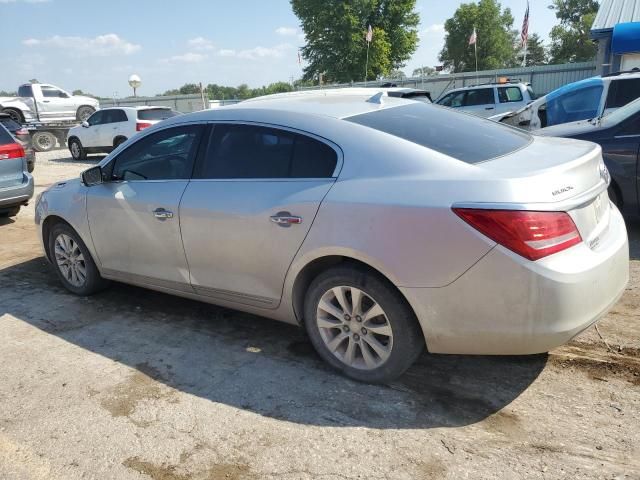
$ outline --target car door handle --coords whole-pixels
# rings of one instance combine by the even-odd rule
[[[48,100],[43,100],[43,103],[50,103],[50,101]]]
[[[485,110],[494,110],[495,107],[486,107]]]
[[[282,212],[277,214],[270,217],[271,222],[275,223],[281,226],[288,226],[302,223],[302,217],[289,214],[288,212]]]
[[[159,219],[164,219],[173,218],[173,212],[166,210],[163,208],[157,208],[157,209],[153,211],[154,218],[155,217]]]

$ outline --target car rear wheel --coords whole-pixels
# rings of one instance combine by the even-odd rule
[[[74,138],[69,141],[69,149],[72,156],[74,160],[81,160],[86,159],[87,154],[80,141],[80,140]]]
[[[95,111],[96,110],[92,107],[88,106],[82,106],[78,108],[76,117],[78,121],[83,122],[87,120]]]
[[[35,132],[32,136],[32,140],[33,148],[38,152],[46,152],[54,149],[57,143],[57,139],[55,135],[50,132],[46,131]]]
[[[305,325],[313,345],[325,361],[351,378],[360,381],[372,383],[388,382],[400,376],[416,359],[424,348],[424,338],[415,316],[405,301],[391,284],[376,274],[354,266],[332,268],[318,276],[312,283],[307,293],[304,312]]]
[[[106,287],[109,283],[102,278],[87,248],[74,230],[66,224],[60,222],[51,229],[48,241],[51,262],[57,275],[68,290],[78,295],[90,295]]]

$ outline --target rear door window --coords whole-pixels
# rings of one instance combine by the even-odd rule
[[[14,142],[14,138],[12,136],[4,126],[0,125],[0,145],[3,145],[7,144],[12,143]]]
[[[476,89],[467,91],[467,95],[464,102],[464,106],[470,106],[489,105],[495,103],[494,93],[493,88],[483,88],[481,89]]]
[[[618,108],[623,106],[639,97],[640,97],[640,78],[634,78],[630,79],[626,79],[611,81],[607,97],[606,106],[607,109],[612,108]]]
[[[138,120],[151,120],[149,121],[158,120],[163,120],[180,114],[176,112],[169,109],[144,109],[142,110],[138,110],[137,115]]]
[[[10,132],[15,132],[21,129],[21,125],[14,121],[13,119],[9,118],[0,118],[0,124],[4,125]]]
[[[337,154],[331,147],[315,139],[285,130],[259,126],[236,124],[215,124],[207,153],[196,170],[196,177],[204,179],[244,179],[285,178],[331,178],[337,165]]]
[[[527,145],[531,140],[531,135],[473,115],[461,115],[453,110],[416,102],[415,104],[398,107],[389,108],[345,118],[346,120],[384,132],[444,154],[467,163],[474,164],[510,153]]]
[[[498,87],[498,95],[500,103],[521,102],[523,99],[522,93],[519,87],[512,86],[510,87]]]
[[[31,97],[33,96],[32,87],[31,85],[23,85],[19,87],[18,92],[18,96],[21,97]]]
[[[105,117],[102,123],[111,123],[126,122],[127,118],[126,114],[123,110],[119,109],[113,109],[111,110],[105,110],[104,113]]]

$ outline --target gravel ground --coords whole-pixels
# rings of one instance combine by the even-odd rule
[[[208,479],[436,479],[444,478],[531,479],[640,479],[640,225],[629,225],[632,248],[631,281],[624,296],[604,320],[569,344],[546,355],[516,357],[424,356],[398,382],[384,387],[358,384],[333,373],[320,361],[299,329],[234,311],[119,284],[89,299],[67,294],[43,260],[34,228],[32,203],[14,219],[0,222],[0,479],[142,479],[165,480]],[[35,173],[37,192],[59,179],[70,178],[97,161],[73,162],[64,149],[38,155]]]

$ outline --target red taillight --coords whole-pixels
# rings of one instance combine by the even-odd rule
[[[9,143],[11,144],[0,145],[0,160],[19,158],[24,157],[25,153],[23,148],[20,144],[16,143]]]
[[[147,122],[137,122],[136,125],[136,131],[140,131],[151,126],[152,126],[152,124]]]
[[[455,208],[452,210],[465,221],[479,231],[496,242],[518,254],[533,261],[566,249],[581,242],[581,237],[571,217],[565,212],[522,211]]]

